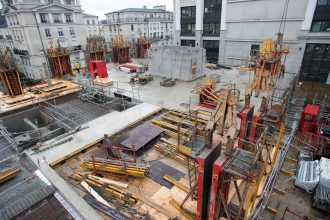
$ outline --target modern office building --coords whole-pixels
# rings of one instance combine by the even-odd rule
[[[174,32],[173,19],[173,12],[166,11],[166,7],[162,5],[163,6],[156,6],[151,9],[145,7],[141,8],[128,8],[117,11],[112,12],[105,14],[106,18],[106,24],[103,25],[104,33],[106,42],[112,42],[117,35],[122,35],[126,41],[130,42],[135,41],[141,36],[149,37],[155,43],[167,45],[173,45],[173,36]]]
[[[329,56],[330,46],[330,0],[260,0],[256,1],[252,0],[174,0],[174,7],[175,30],[175,44],[180,45],[190,45],[198,47],[204,47],[206,50],[206,55],[209,62],[216,62],[223,65],[236,66],[246,65],[249,61],[250,51],[259,48],[263,40],[269,38],[276,38],[276,34],[280,31],[284,33],[284,41],[291,51],[286,57],[286,72],[300,72],[301,79],[326,83],[328,78],[330,69],[330,60]]]
[[[37,79],[44,78],[46,73],[44,68],[46,61],[46,55],[52,40],[57,45],[58,40],[62,47],[66,48],[71,53],[70,58],[72,67],[76,61],[81,62],[81,66],[85,66],[84,56],[81,45],[86,45],[86,35],[80,2],[80,0],[7,0],[1,0],[2,6],[2,15],[5,16],[8,32],[12,39],[14,48],[13,49],[14,58],[18,67],[20,72],[24,73],[28,77]]]

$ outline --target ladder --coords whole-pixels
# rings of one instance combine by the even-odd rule
[[[13,93],[12,96],[14,96],[22,94],[21,91],[20,87],[17,80],[18,80],[16,76],[15,77],[14,73],[8,73],[8,80]]]

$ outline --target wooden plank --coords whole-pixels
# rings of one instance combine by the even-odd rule
[[[176,186],[181,189],[187,193],[189,193],[189,191],[190,191],[188,187],[176,180],[172,177],[166,174],[167,175],[163,176],[163,179],[167,180],[169,182],[175,186]]]
[[[94,198],[99,202],[109,207],[111,207],[106,200],[105,200],[93,189],[84,181],[81,181],[80,183]]]
[[[268,207],[265,209],[273,215],[277,215],[278,211],[278,210],[275,209],[270,207]]]
[[[283,169],[281,169],[281,173],[285,175],[290,177],[294,175],[294,173],[290,171]]]
[[[274,192],[281,195],[285,195],[286,191],[285,193],[285,189],[281,189],[281,188],[274,187]]]
[[[180,204],[179,204],[173,199],[171,199],[170,202],[171,205],[175,208],[183,215],[190,220],[192,220],[196,219],[196,216],[192,214],[192,213],[180,206]]]
[[[109,184],[112,185],[122,188],[126,189],[128,188],[128,184],[117,181],[104,178],[98,177],[99,176],[92,175],[88,173],[82,173],[82,175],[87,174],[87,175],[92,177],[98,180]]]
[[[97,209],[101,211],[105,214],[109,216],[114,219],[123,220],[129,220],[131,219],[123,215],[119,212],[108,206],[107,206],[93,198],[93,197],[89,195],[84,195],[83,198],[88,204]]]

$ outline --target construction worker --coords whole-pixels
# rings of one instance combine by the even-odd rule
[[[77,72],[80,73],[80,63],[77,61],[76,60],[75,67]]]

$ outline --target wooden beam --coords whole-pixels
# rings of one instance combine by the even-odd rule
[[[176,186],[181,189],[187,193],[189,193],[189,191],[190,191],[188,187],[178,181],[172,177],[166,174],[166,175],[163,176],[163,179],[167,180],[169,182],[175,186]]]
[[[285,160],[293,164],[297,164],[298,161],[297,160],[290,157],[286,157]]]
[[[183,215],[190,220],[192,220],[196,219],[196,215],[195,215],[182,207],[173,199],[171,199],[170,202],[171,205],[175,208]]]
[[[290,171],[283,169],[281,169],[281,173],[285,175],[290,177],[294,175],[294,173]]]
[[[285,195],[286,191],[285,193],[285,189],[281,189],[281,188],[274,187],[274,192],[281,195]]]
[[[277,215],[278,211],[278,210],[275,209],[270,207],[268,207],[265,209],[273,215]]]

